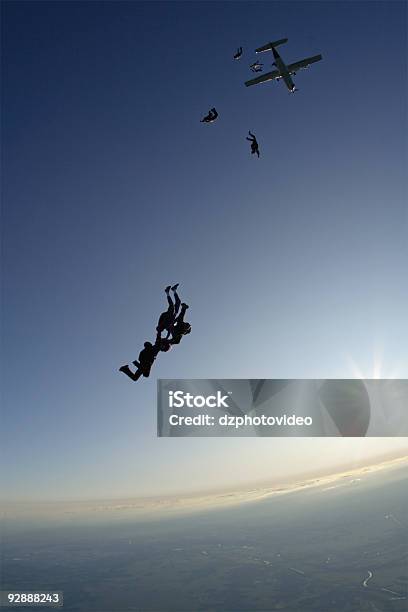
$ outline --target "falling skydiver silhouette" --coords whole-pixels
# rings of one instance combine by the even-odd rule
[[[159,352],[168,352],[171,348],[172,344],[176,344],[166,338],[162,338],[158,332],[154,346],[149,342],[144,342],[144,348],[139,354],[138,360],[134,360],[133,364],[136,368],[136,372],[132,372],[130,368],[127,364],[120,367],[119,370],[125,374],[134,381],[138,380],[140,376],[149,377],[152,366]]]
[[[242,55],[243,51],[242,47],[239,47],[233,57],[233,59],[238,60]]]
[[[151,368],[158,353],[160,349],[156,341],[155,345],[149,342],[144,342],[144,347],[139,354],[138,360],[133,361],[133,363],[136,367],[136,371],[133,373],[130,369],[129,365],[123,365],[118,369],[125,374],[134,381],[137,381],[141,376],[148,377],[150,374]]]
[[[260,154],[259,151],[259,146],[256,138],[249,130],[249,133],[250,137],[246,137],[247,140],[251,142],[251,154],[255,154],[256,153],[259,159]]]
[[[213,107],[208,113],[207,115],[200,120],[200,122],[209,123],[213,122],[218,118],[218,114],[217,110]]]
[[[262,68],[263,64],[257,61],[258,62],[255,62],[251,65],[250,66],[251,71],[256,72],[262,72],[263,69]]]

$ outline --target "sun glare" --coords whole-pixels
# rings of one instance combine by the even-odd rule
[[[366,379],[395,379],[400,377],[397,366],[386,370],[384,364],[385,360],[384,360],[382,351],[378,349],[374,351],[371,362],[371,366],[366,367],[360,366],[351,355],[347,355],[347,360],[353,376],[353,378]]]

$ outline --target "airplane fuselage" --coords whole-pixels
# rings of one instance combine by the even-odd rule
[[[283,79],[286,86],[291,93],[297,90],[286,65],[275,48],[272,49],[274,58],[275,61],[274,64],[279,72],[282,79]]]

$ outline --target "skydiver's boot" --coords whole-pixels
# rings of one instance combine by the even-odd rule
[[[131,371],[128,365],[125,365],[121,367],[120,366],[119,371],[122,372],[128,376],[131,380],[136,381],[140,378],[141,374],[141,370],[136,370],[135,374]]]
[[[168,293],[170,291],[171,287],[170,285],[165,288],[165,292]]]
[[[174,293],[177,289],[179,285],[179,283],[176,284],[171,287],[171,289]]]

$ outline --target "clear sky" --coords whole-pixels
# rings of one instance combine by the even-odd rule
[[[301,377],[408,376],[407,284],[407,79],[406,2],[192,2],[2,2],[3,87],[2,122],[3,163],[3,377],[2,449],[5,462],[4,489],[8,498],[58,498],[128,496],[234,485],[282,474],[287,457],[292,470],[370,455],[408,446],[404,440],[302,440],[156,439],[156,378]],[[150,379],[132,383],[116,370],[136,357],[145,340],[152,340],[157,319],[165,304],[164,286],[179,281],[181,297],[190,304],[191,335],[168,354],[159,355]],[[280,82],[246,89],[255,47],[284,36],[290,41],[279,49],[287,63],[322,52],[323,61],[293,77],[300,91],[291,96]],[[247,129],[257,134],[262,157],[250,156]],[[214,105],[220,119],[213,125],[200,124],[200,118]],[[241,62],[233,62],[232,56],[239,45],[245,47]],[[265,64],[273,62],[266,53],[260,57]]]

